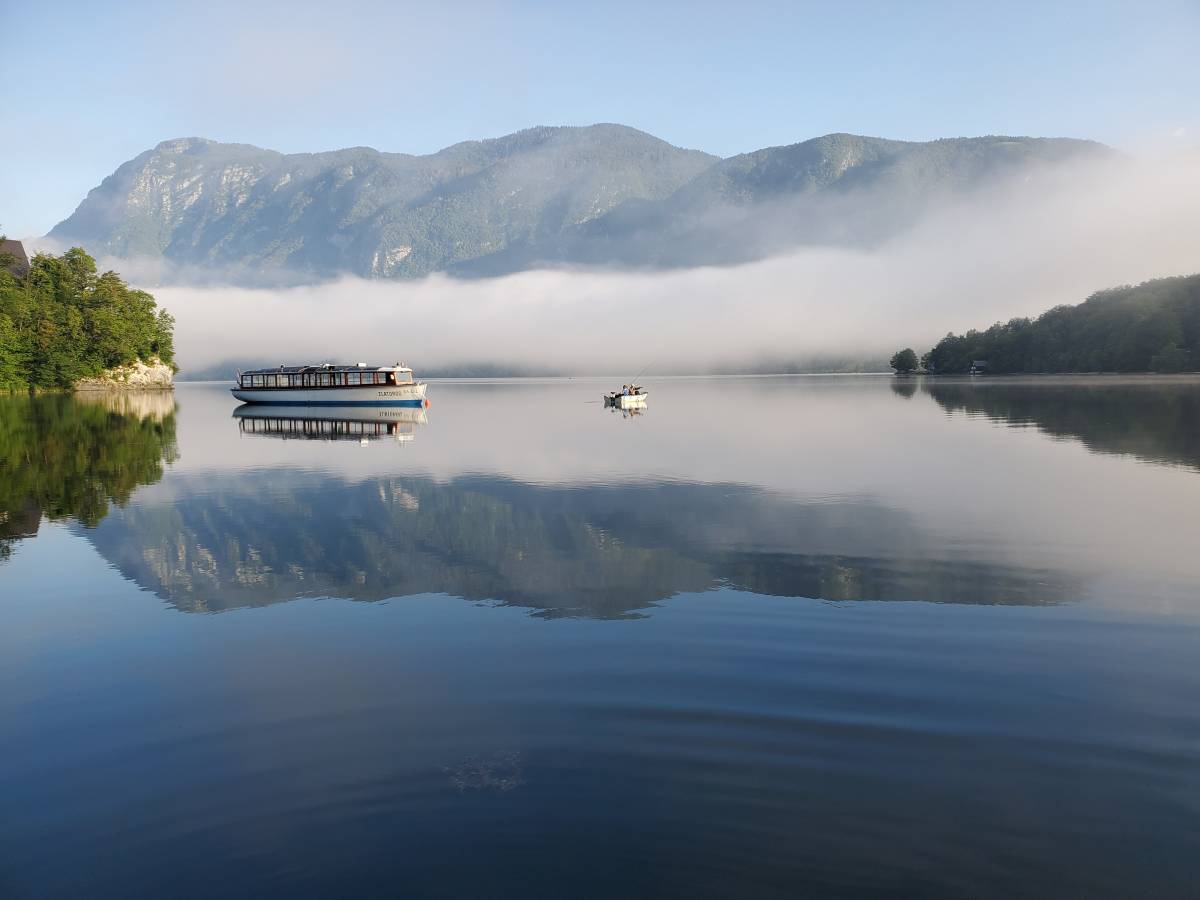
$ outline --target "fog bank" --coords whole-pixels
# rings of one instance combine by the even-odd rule
[[[667,271],[543,270],[475,281],[436,276],[413,282],[345,280],[279,289],[163,286],[152,290],[177,319],[177,356],[186,376],[225,362],[401,361],[423,370],[475,364],[581,373],[633,372],[651,363],[656,372],[695,372],[833,358],[882,358],[901,345],[924,351],[943,334],[1081,301],[1096,289],[1200,270],[1200,166],[1193,155],[1094,164],[1061,178],[1007,184],[940,207],[907,232],[873,249],[804,248],[750,264]]]

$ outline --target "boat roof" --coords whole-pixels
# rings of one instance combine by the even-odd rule
[[[268,368],[242,370],[241,375],[296,374],[314,372],[350,372],[373,371],[389,371],[412,372],[410,368],[398,364],[390,366],[370,366],[361,363],[352,365],[326,363],[317,365],[295,366],[280,366]]]

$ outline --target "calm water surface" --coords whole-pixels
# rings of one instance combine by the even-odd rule
[[[1200,379],[905,381],[875,377],[658,380],[645,413],[625,416],[594,403],[609,384],[587,380],[434,383],[428,412],[399,411],[383,422],[236,415],[225,386],[181,385],[173,397],[0,399],[0,897],[656,896],[1193,897],[1200,895]]]

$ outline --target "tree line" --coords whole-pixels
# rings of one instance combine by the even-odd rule
[[[99,376],[103,370],[141,360],[148,363],[155,358],[174,366],[173,319],[165,310],[159,309],[152,294],[128,286],[114,271],[98,274],[95,260],[81,248],[72,248],[61,255],[35,254],[27,273],[19,276],[7,270],[13,259],[0,257],[0,389],[68,388],[81,378]]]
[[[1057,306],[1035,319],[1016,318],[981,331],[971,330],[960,336],[950,333],[919,360],[921,367],[931,374],[966,374],[976,362],[984,361],[988,373],[1147,372],[1180,372],[1200,369],[1200,275],[1156,279],[1134,286],[1124,286],[1096,292],[1081,304]],[[892,366],[902,373],[917,369],[915,352],[900,351],[892,358]]]

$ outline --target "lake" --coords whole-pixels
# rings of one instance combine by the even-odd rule
[[[875,376],[651,379],[648,409],[626,414],[598,403],[611,378],[432,383],[428,411],[394,410],[380,421],[323,419],[292,410],[237,417],[226,385],[183,384],[171,395],[0,397],[0,897],[161,896],[686,897],[1197,897],[1200,883],[1200,378],[899,379]]]

